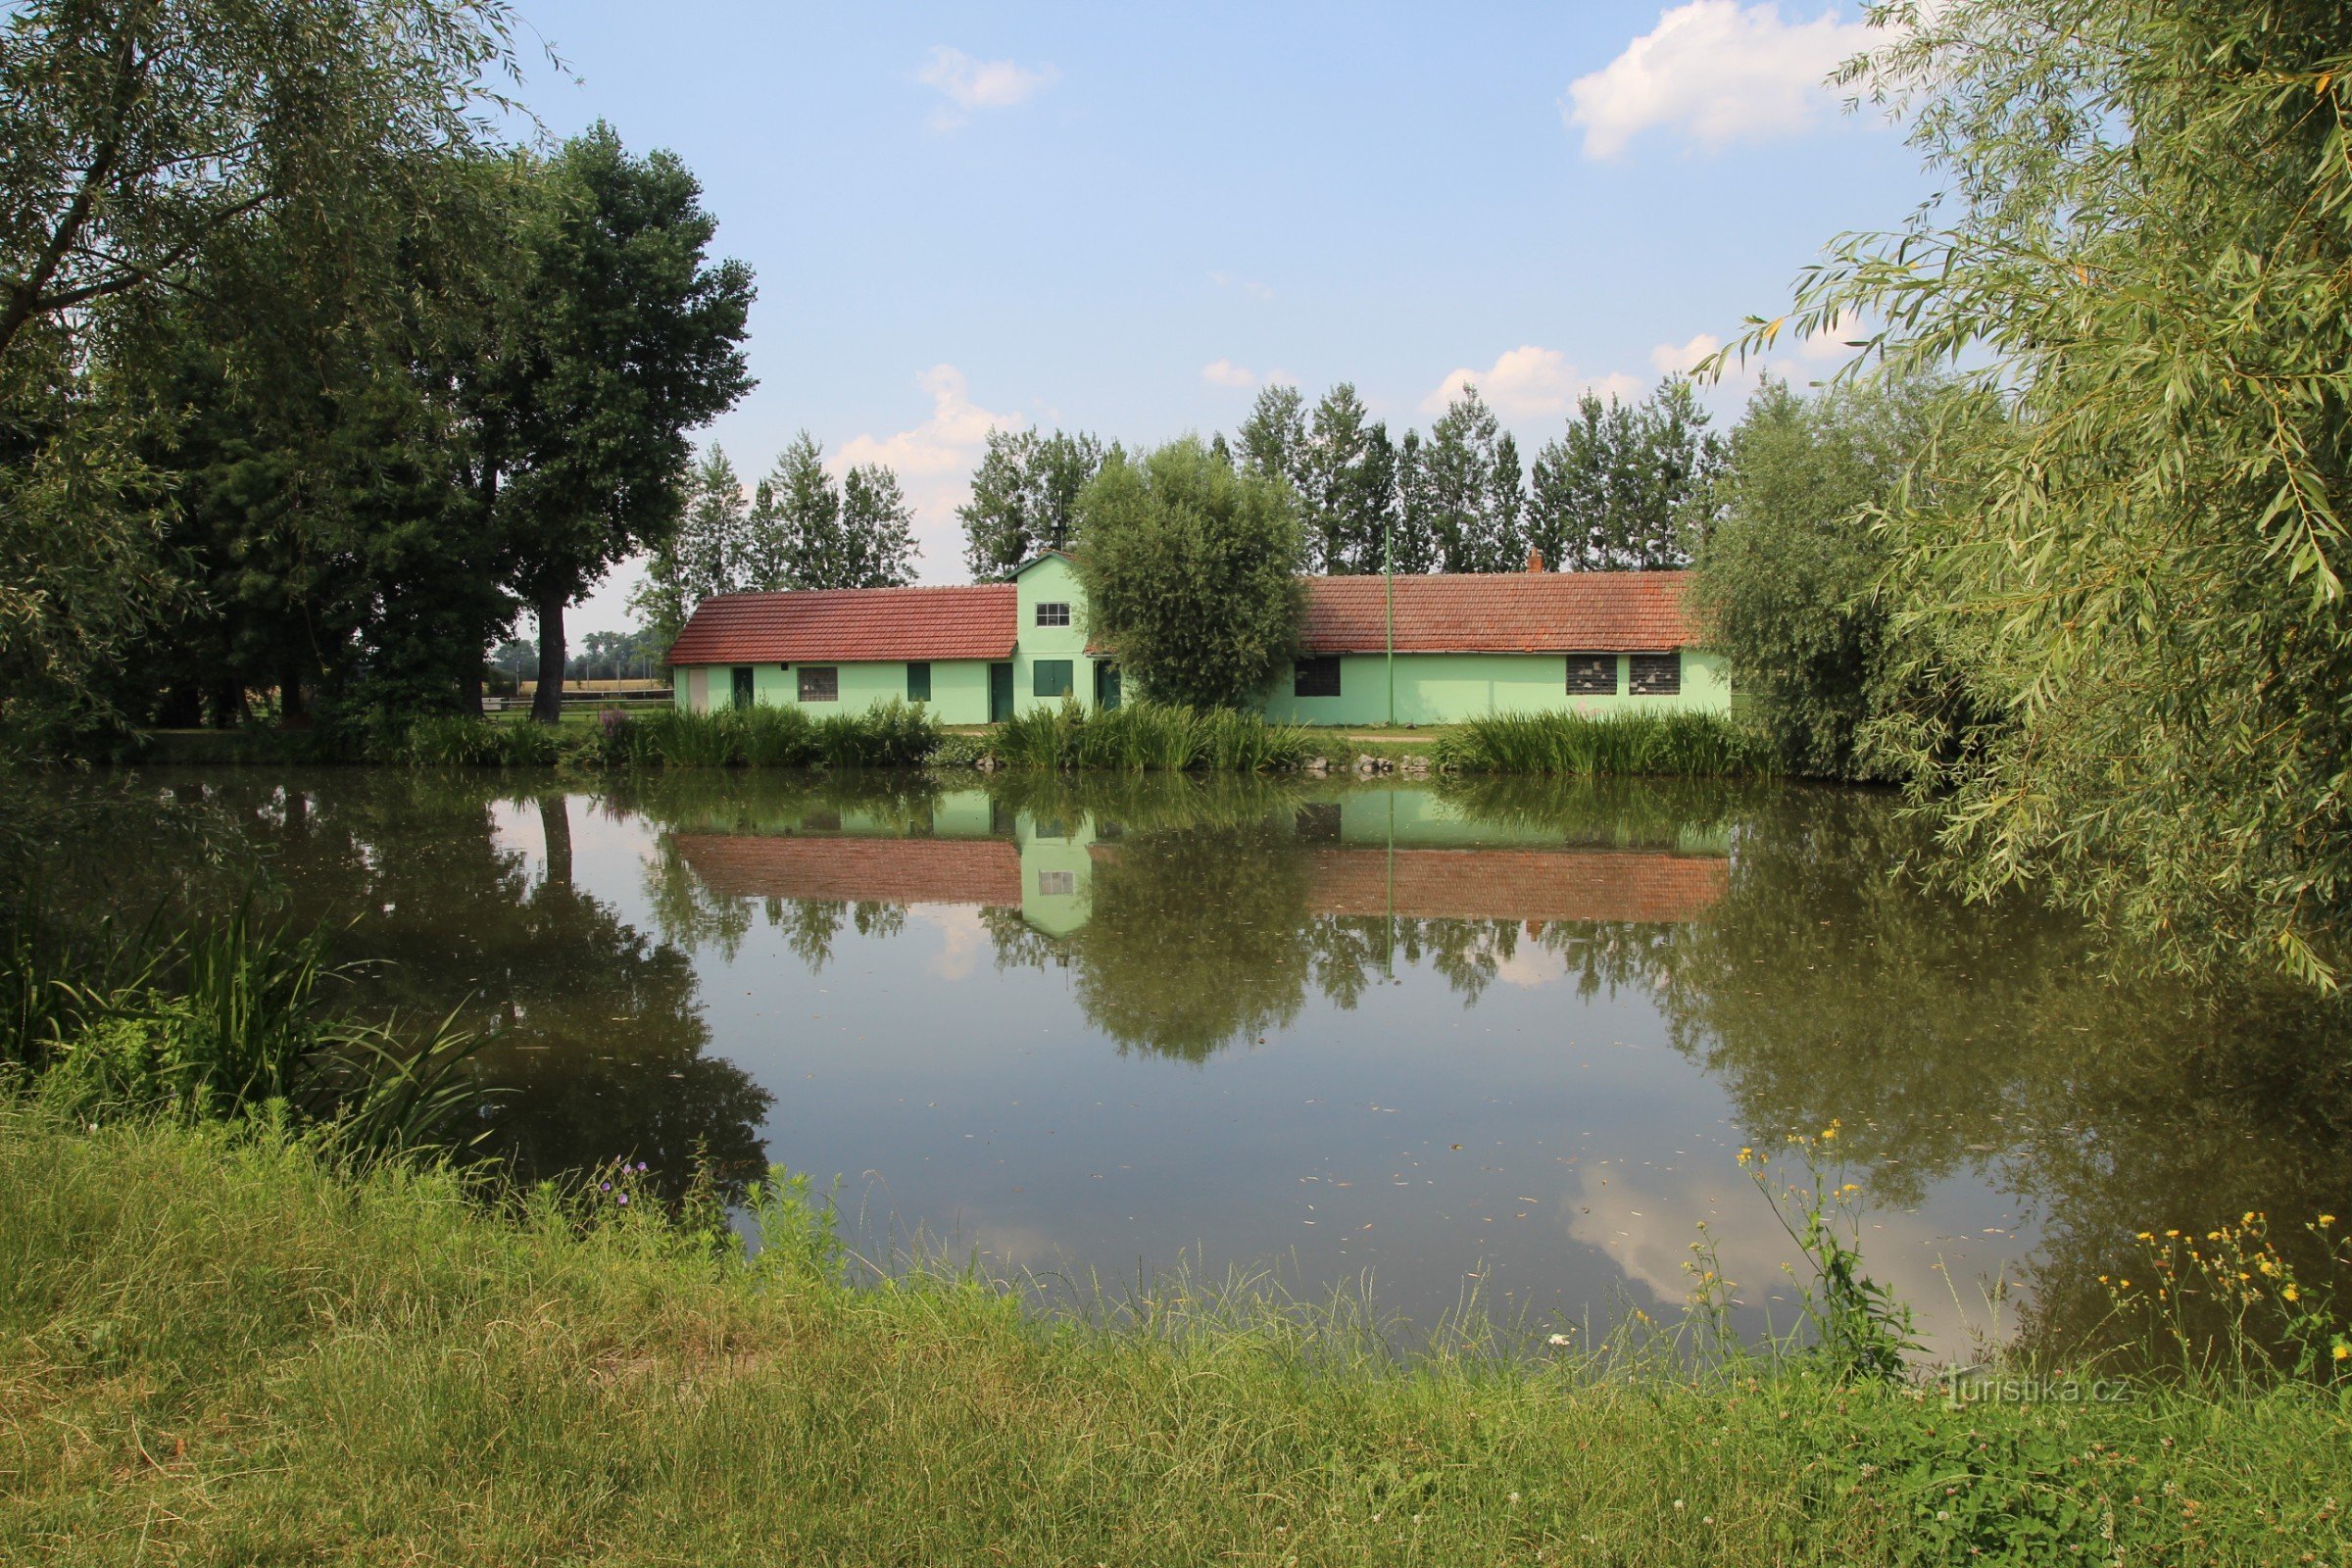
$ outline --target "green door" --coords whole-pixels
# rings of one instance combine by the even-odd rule
[[[1121,687],[1120,673],[1116,665],[1099,662],[1095,666],[1095,698],[1098,709],[1106,710],[1115,709],[1120,705]]]
[[[989,706],[990,723],[1001,723],[1009,720],[1013,714],[1013,665],[1009,662],[995,662],[990,665],[989,678]]]

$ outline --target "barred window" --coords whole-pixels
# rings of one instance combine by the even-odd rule
[[[1566,694],[1574,695],[1615,696],[1618,692],[1617,657],[1609,654],[1571,654],[1566,657]]]
[[[801,665],[798,671],[798,698],[801,703],[830,703],[838,700],[838,666]]]
[[[1633,695],[1647,696],[1664,696],[1680,694],[1681,657],[1679,653],[1637,654],[1630,657],[1630,690]]]
[[[1036,608],[1036,625],[1043,627],[1065,627],[1071,624],[1071,606],[1065,602],[1040,602]]]
[[[932,699],[931,665],[928,662],[909,662],[906,665],[906,696],[910,703],[929,703]]]
[[[1337,657],[1300,658],[1295,662],[1294,696],[1298,698],[1319,697],[1337,697],[1342,695],[1341,676],[1341,660]]]

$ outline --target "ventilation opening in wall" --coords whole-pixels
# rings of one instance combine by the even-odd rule
[[[1566,660],[1566,691],[1568,695],[1616,696],[1618,689],[1617,656],[1610,654],[1570,654]]]
[[[1630,659],[1630,691],[1635,696],[1667,696],[1680,694],[1681,657],[1679,653],[1660,654],[1635,654]]]

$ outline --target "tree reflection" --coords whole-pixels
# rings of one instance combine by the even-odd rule
[[[2045,1219],[2021,1328],[2030,1342],[2059,1354],[2092,1337],[2109,1304],[2097,1276],[2130,1272],[2139,1230],[2203,1230],[2260,1209],[2295,1239],[2294,1223],[2352,1200],[2352,1036],[2341,1009],[2277,994],[2197,995],[2165,983],[2109,981],[2077,928],[2032,905],[1969,906],[1922,891],[1900,868],[1927,849],[1887,800],[1843,792],[1790,791],[1753,812],[1740,828],[1740,852],[1715,919],[1678,930],[1655,978],[1677,1043],[1732,1092],[1749,1140],[1761,1144],[1841,1119],[1844,1152],[1867,1168],[1874,1200],[1913,1205],[1935,1181],[1965,1172],[1989,1180]]]
[[[336,956],[365,963],[351,1001],[360,1010],[419,1021],[450,1015],[488,1041],[475,1062],[484,1080],[487,1137],[476,1155],[507,1160],[528,1180],[621,1157],[644,1159],[670,1186],[682,1186],[701,1148],[735,1180],[765,1166],[758,1131],[771,1098],[736,1065],[712,1056],[687,955],[629,927],[610,906],[573,888],[568,878],[571,812],[585,806],[552,790],[536,797],[506,794],[491,777],[340,770],[288,776],[227,773],[201,786],[204,808],[235,827],[246,853],[293,919],[345,926]],[[532,815],[552,853],[534,879],[527,856],[500,845],[493,809],[503,803]]]

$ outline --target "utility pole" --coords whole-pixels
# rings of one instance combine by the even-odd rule
[[[1384,518],[1384,575],[1386,606],[1386,655],[1388,697],[1388,725],[1393,728],[1396,723],[1396,703],[1394,625],[1394,515]]]

